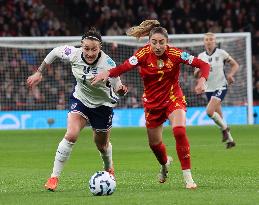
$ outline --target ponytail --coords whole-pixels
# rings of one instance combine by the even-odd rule
[[[145,36],[149,36],[151,30],[156,27],[159,27],[160,25],[159,21],[155,20],[146,20],[142,22],[139,26],[135,26],[128,29],[126,33],[128,36],[132,36],[137,38],[138,39]]]

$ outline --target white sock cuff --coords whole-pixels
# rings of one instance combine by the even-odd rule
[[[211,115],[211,119],[213,119],[216,124],[223,130],[225,130],[227,127],[227,125],[222,118],[217,112],[214,112],[212,116]]]
[[[68,141],[67,139],[63,138],[61,142],[59,143],[56,153],[55,159],[56,159],[60,161],[66,161],[69,157],[72,150],[72,145],[73,147],[74,143]]]
[[[71,142],[64,138],[63,138],[61,142],[60,141],[60,145],[67,147],[69,147],[69,148],[73,146],[75,143]]]
[[[216,119],[221,118],[219,114],[216,112],[215,111],[211,117],[213,119],[218,120]]]
[[[100,151],[100,155],[103,161],[103,165],[105,170],[106,170],[110,168],[112,168],[113,163],[112,160],[112,144],[109,142],[106,152],[102,153]]]
[[[190,175],[191,174],[191,170],[189,169],[184,169],[186,170],[181,170],[183,171],[183,175]]]
[[[185,183],[194,183],[193,178],[192,180],[191,170],[189,169],[185,169],[187,170],[182,170],[183,172],[183,177],[185,181]]]

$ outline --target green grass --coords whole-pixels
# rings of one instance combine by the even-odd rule
[[[60,183],[56,192],[48,192],[43,189],[43,185],[50,174],[57,145],[63,137],[65,130],[41,130],[19,131],[0,131],[0,205],[24,204],[43,205],[56,204],[68,205],[75,204],[87,204],[91,205],[106,204],[119,205],[130,204],[162,204],[205,204],[226,205],[233,204],[238,205],[259,204],[259,126],[232,126],[232,133],[238,145],[233,149],[227,151],[221,141],[220,131],[215,127],[204,126],[206,127],[187,127],[191,147],[192,159],[192,170],[193,176],[198,186],[198,190],[185,190],[182,178],[182,174],[175,150],[175,143],[169,127],[164,130],[164,141],[167,146],[167,152],[175,158],[174,163],[170,170],[168,181],[164,184],[159,184],[156,177],[159,170],[159,166],[148,146],[145,128],[112,128],[113,155],[116,173],[117,189],[113,195],[104,197],[93,197],[88,189],[88,180],[94,172],[102,169],[102,164],[96,148],[93,142],[91,130],[87,129],[82,132],[60,179]]]

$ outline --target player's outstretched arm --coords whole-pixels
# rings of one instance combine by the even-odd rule
[[[109,76],[110,72],[106,70],[105,70],[101,72],[96,75],[95,76],[91,81],[91,85],[95,85],[96,84],[100,81],[107,81],[107,80]]]
[[[27,83],[28,87],[32,88],[32,87],[37,85],[38,84],[42,81],[42,73],[44,70],[46,66],[46,62],[44,61],[43,60],[42,64],[41,64],[36,72],[27,78]]]
[[[37,71],[32,75],[28,77],[27,81],[27,85],[30,87],[31,87],[35,86],[41,82],[42,78],[42,74],[46,67],[47,66],[51,64],[57,58],[59,58],[66,61],[70,61],[73,56],[72,54],[75,50],[75,47],[71,46],[66,46],[66,45],[64,46],[60,46],[53,49],[45,58],[39,67]],[[69,53],[66,53],[67,52]]]

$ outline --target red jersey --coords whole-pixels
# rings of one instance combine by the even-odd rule
[[[207,63],[177,48],[168,46],[166,50],[162,56],[157,56],[153,53],[149,44],[137,50],[134,55],[127,60],[122,64],[110,70],[109,77],[116,77],[125,72],[134,68],[138,65],[140,67],[139,71],[140,75],[143,80],[144,84],[143,103],[145,108],[161,108],[166,107],[172,103],[179,97],[184,97],[179,83],[180,65],[182,63],[196,67],[200,68],[202,77],[208,78],[210,66]]]

